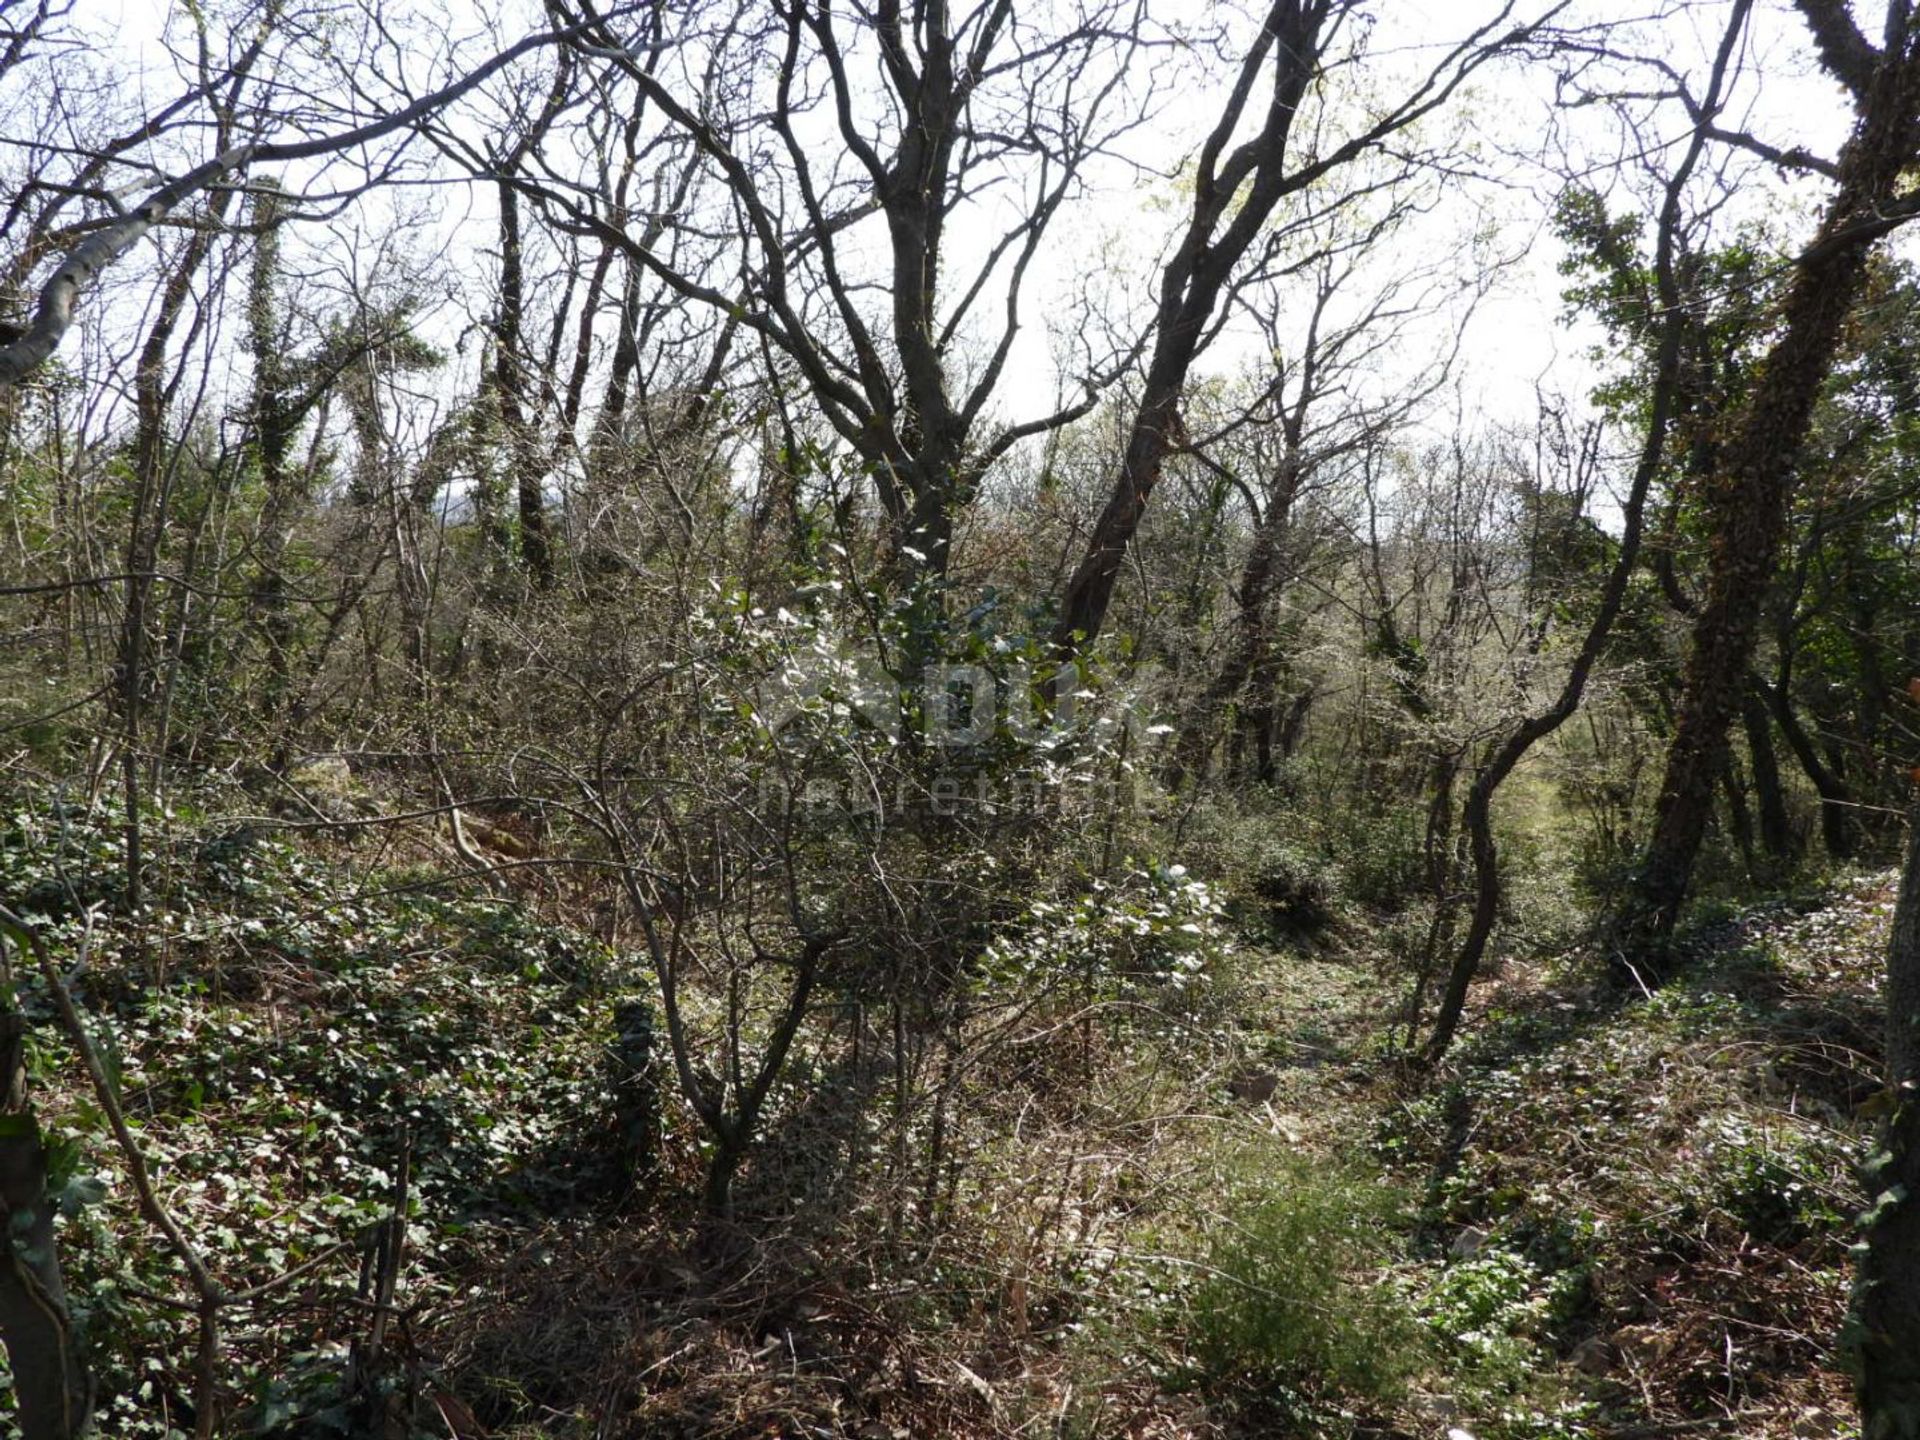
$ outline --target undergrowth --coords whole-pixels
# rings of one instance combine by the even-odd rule
[[[878,1037],[823,1007],[811,1047],[769,1102],[766,1138],[741,1183],[752,1242],[742,1262],[716,1272],[698,1248],[700,1133],[665,1076],[644,1121],[622,1107],[612,1048],[652,990],[638,953],[564,924],[551,895],[490,893],[468,881],[429,826],[398,834],[214,820],[246,800],[210,791],[149,818],[149,898],[138,917],[123,914],[123,820],[111,804],[22,788],[0,832],[0,892],[51,941],[170,1209],[237,1302],[223,1316],[223,1433],[546,1436],[898,1435],[1566,1437],[1689,1432],[1842,1437],[1845,1389],[1834,1362],[1860,1160],[1876,1094],[1876,949],[1888,902],[1881,880],[1710,918],[1682,977],[1650,1000],[1590,988],[1580,960],[1519,965],[1481,992],[1469,1037],[1438,1084],[1410,1087],[1386,1043],[1396,978],[1366,947],[1383,929],[1307,841],[1270,831],[1233,849],[1201,828],[1190,852],[1228,877],[1214,886],[1170,861],[1131,861],[1081,896],[1039,898],[1000,932],[981,961],[980,1062],[950,1076],[943,1113],[909,1116],[915,1147],[939,1124],[939,1166],[881,1183],[894,1137],[869,1118],[893,1081]],[[194,1321],[179,1264],[136,1211],[128,1173],[33,975],[20,982],[34,1032],[33,1085],[57,1148],[66,1274],[101,1377],[107,1433],[142,1437],[192,1433]],[[366,1355],[382,1250],[405,1216],[374,1418],[346,1380]],[[1025,990],[1047,1001],[1000,1030],[990,997]]]

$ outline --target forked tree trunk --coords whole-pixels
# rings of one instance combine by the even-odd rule
[[[1853,821],[1855,807],[1844,778],[1828,767],[1794,710],[1792,700],[1783,681],[1766,688],[1770,709],[1796,760],[1820,797],[1820,818],[1822,841],[1830,860],[1846,861],[1853,858],[1857,848]]]

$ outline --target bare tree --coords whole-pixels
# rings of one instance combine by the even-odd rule
[[[1340,196],[1331,216],[1310,211],[1290,226],[1292,243],[1280,251],[1271,280],[1245,286],[1233,300],[1263,340],[1270,367],[1250,406],[1209,423],[1200,419],[1201,403],[1190,406],[1189,423],[1208,423],[1208,432],[1192,437],[1184,451],[1231,488],[1246,508],[1249,539],[1232,596],[1231,638],[1177,745],[1176,777],[1201,767],[1225,709],[1234,706],[1255,754],[1249,774],[1260,782],[1274,779],[1279,722],[1276,691],[1284,658],[1275,632],[1277,603],[1301,560],[1296,522],[1304,505],[1361,451],[1383,445],[1427,403],[1452,372],[1470,303],[1460,315],[1440,316],[1440,297],[1463,283],[1453,256],[1438,264],[1416,263],[1377,279],[1369,273],[1377,258],[1432,199],[1416,191],[1418,167],[1398,158],[1369,185],[1381,198],[1372,214]],[[1431,360],[1376,387],[1369,378],[1405,351],[1410,332],[1421,325],[1442,329],[1453,323],[1451,344],[1442,337]],[[1484,292],[1499,268],[1489,263],[1466,283]]]
[[[153,190],[132,210],[120,209],[99,225],[86,227],[85,238],[67,252],[42,285],[32,317],[14,339],[0,347],[0,387],[13,385],[51,358],[72,324],[80,298],[104,273],[136,247],[186,201],[256,166],[279,165],[342,154],[414,128],[426,117],[462,98],[529,53],[577,38],[589,27],[581,25],[529,35],[448,83],[397,110],[334,133],[303,140],[246,140],[224,146],[209,158]],[[198,93],[209,94],[245,75],[259,55],[258,45],[243,51],[220,76],[206,82]]]
[[[1604,654],[1638,563],[1648,495],[1666,459],[1669,433],[1683,402],[1683,347],[1692,323],[1677,276],[1686,220],[1685,196],[1725,101],[1737,51],[1751,12],[1750,0],[1735,0],[1700,99],[1687,98],[1693,124],[1680,158],[1664,183],[1651,267],[1652,291],[1641,298],[1646,314],[1657,316],[1646,428],[1622,506],[1622,533],[1597,606],[1555,696],[1486,748],[1462,811],[1473,862],[1474,904],[1467,931],[1458,949],[1424,1053],[1426,1064],[1437,1063],[1450,1047],[1497,921],[1502,892],[1499,857],[1493,831],[1493,801],[1500,787],[1537,743],[1555,733],[1579,708],[1594,669]],[[1544,629],[1535,637],[1534,650],[1545,640]]]
[[[680,49],[709,54],[692,99],[645,60],[665,39],[623,40],[612,24],[600,24],[578,48],[608,64],[667,125],[696,146],[738,239],[731,257],[677,256],[557,168],[521,182],[563,220],[603,238],[681,294],[732,316],[791,363],[836,434],[865,464],[887,521],[889,546],[900,580],[939,579],[949,567],[953,525],[990,465],[1021,441],[1083,416],[1120,361],[1089,358],[1085,397],[1029,419],[1006,423],[995,415],[1007,366],[1024,325],[1028,273],[1061,209],[1150,104],[1151,88],[1136,96],[1150,32],[1138,0],[1099,0],[1038,26],[1005,0],[960,13],[935,0],[850,14],[798,0],[772,8],[692,13]],[[991,191],[1019,192],[1012,216],[984,243],[961,250],[953,231]],[[884,230],[877,269],[862,261],[873,230]]]
[[[1052,639],[1057,654],[1070,659],[1098,638],[1127,549],[1168,458],[1186,438],[1180,407],[1193,365],[1221,332],[1229,299],[1277,253],[1271,222],[1282,203],[1316,185],[1338,186],[1342,172],[1444,107],[1475,70],[1536,34],[1545,19],[1515,24],[1516,4],[1504,6],[1396,97],[1368,109],[1356,128],[1344,136],[1300,121],[1324,101],[1318,92],[1339,57],[1338,43],[1363,19],[1356,0],[1272,0],[1240,58],[1229,96],[1195,159],[1190,210],[1159,276],[1149,357],[1118,474],[1061,599]],[[1266,76],[1265,106],[1257,99]],[[1252,133],[1235,142],[1251,121]]]

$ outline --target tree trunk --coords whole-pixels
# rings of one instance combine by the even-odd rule
[[[1122,563],[1168,457],[1186,440],[1179,405],[1190,369],[1210,339],[1209,326],[1239,264],[1282,199],[1302,186],[1305,171],[1290,173],[1287,165],[1293,120],[1320,69],[1323,31],[1333,14],[1332,6],[1274,3],[1217,124],[1202,147],[1193,187],[1194,202],[1181,241],[1160,275],[1154,345],[1118,473],[1080,559],[1063,592],[1050,643],[1061,660],[1074,660],[1100,635]],[[1257,78],[1270,57],[1273,63],[1272,94],[1261,128],[1227,154]]]
[[[1740,773],[1736,758],[1730,748],[1725,755],[1722,773],[1722,786],[1726,804],[1728,830],[1740,852],[1743,866],[1750,876],[1755,873],[1755,833],[1752,813],[1748,802],[1744,777]]]
[[[1831,369],[1842,326],[1861,288],[1873,246],[1888,227],[1883,212],[1915,150],[1915,66],[1900,35],[1899,48],[1880,64],[1866,93],[1861,120],[1840,161],[1840,186],[1814,243],[1802,253],[1781,310],[1780,330],[1706,493],[1713,531],[1706,586],[1695,620],[1677,722],[1657,805],[1653,834],[1618,930],[1620,966],[1661,974],[1665,949],[1680,916],[1710,816],[1713,786],[1722,769],[1729,723],[1738,712],[1786,525],[1796,468],[1819,393]]]
[[[1423,1055],[1424,1064],[1437,1065],[1450,1046],[1464,1012],[1472,981],[1476,978],[1494,928],[1502,895],[1497,848],[1492,830],[1491,802],[1510,765],[1500,769],[1498,761],[1481,772],[1471,788],[1462,815],[1473,863],[1475,884],[1474,903],[1466,936],[1454,960],[1431,1035]]]
[[[0,1078],[5,1084],[4,1104],[0,1106],[0,1218],[4,1218],[4,1256],[0,1258],[0,1335],[7,1352],[24,1440],[67,1440],[89,1432],[92,1395],[91,1375],[72,1328],[55,1248],[52,1197],[47,1193],[46,1154],[36,1117],[26,1097],[25,1018],[17,1010],[0,1014]]]
[[[545,450],[532,435],[530,417],[534,408],[524,330],[524,264],[517,191],[509,180],[499,181],[501,264],[499,310],[495,327],[495,395],[517,507],[520,562],[537,589],[551,588],[555,577],[544,502]]]
[[[256,180],[251,215],[258,234],[249,290],[248,343],[254,366],[251,409],[252,442],[263,495],[256,546],[259,568],[250,603],[266,648],[267,674],[261,706],[270,724],[282,714],[289,688],[294,634],[286,571],[294,525],[307,501],[289,459],[300,421],[290,393],[284,350],[287,339],[279,312],[281,192],[270,176]]]
[[[1853,820],[1855,811],[1851,794],[1843,778],[1827,767],[1794,709],[1784,681],[1766,688],[1770,709],[1793,754],[1821,799],[1820,818],[1823,844],[1830,859],[1844,861],[1852,859],[1857,849]]]
[[[1252,688],[1243,705],[1244,728],[1255,737],[1259,758],[1257,768],[1262,782],[1271,779],[1274,697],[1270,689],[1277,681],[1278,659],[1273,655],[1269,618],[1270,601],[1280,582],[1280,534],[1290,516],[1292,495],[1297,486],[1297,466],[1286,467],[1295,478],[1275,486],[1264,515],[1258,518],[1252,544],[1235,595],[1237,614],[1234,641],[1208,689],[1189,720],[1177,746],[1168,781],[1176,789],[1187,777],[1203,777],[1216,738],[1220,719],[1230,703]]]
[[[1747,742],[1751,775],[1758,811],[1761,848],[1767,859],[1776,862],[1789,861],[1797,857],[1798,848],[1782,785],[1777,757],[1772,740],[1770,717],[1757,684],[1750,684],[1742,700],[1742,718]]]
[[[1887,969],[1887,1072],[1895,1103],[1880,1155],[1868,1173],[1876,1198],[1866,1219],[1847,1343],[1853,1354],[1863,1433],[1871,1440],[1916,1440],[1920,1435],[1920,1102],[1920,916],[1920,803],[1909,810],[1906,858],[1889,943]]]

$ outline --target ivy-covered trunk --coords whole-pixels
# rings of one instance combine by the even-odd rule
[[[1915,156],[1920,88],[1920,53],[1910,53],[1903,29],[1899,48],[1884,58],[1861,94],[1861,120],[1839,164],[1840,186],[1814,243],[1801,255],[1782,307],[1778,334],[1706,491],[1712,534],[1704,599],[1696,612],[1682,695],[1649,845],[1620,929],[1622,968],[1659,977],[1711,816],[1714,787],[1724,768],[1729,726],[1739,713],[1797,477],[1796,462],[1805,442],[1818,396],[1831,370],[1844,323],[1861,289],[1873,247],[1889,227],[1883,214]]]
[[[18,1010],[0,1011],[0,1081],[6,1088],[0,1099],[0,1219],[5,1223],[0,1260],[0,1341],[4,1343],[13,1377],[20,1428],[25,1440],[68,1440],[91,1433],[91,1378],[68,1311],[55,1245],[52,1196],[48,1192],[46,1147],[26,1092],[25,1018]]]
[[[1920,802],[1909,811],[1907,851],[1888,951],[1887,986],[1887,1067],[1895,1103],[1882,1148],[1869,1167],[1869,1185],[1876,1198],[1863,1224],[1864,1233],[1849,1337],[1866,1440],[1920,1440]]]

